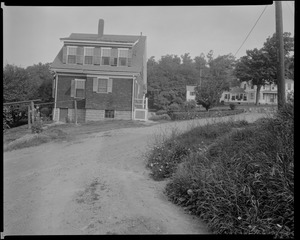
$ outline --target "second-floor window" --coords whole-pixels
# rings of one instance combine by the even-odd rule
[[[287,89],[290,90],[291,90],[291,83],[288,83],[287,85]]]
[[[110,65],[111,49],[112,48],[101,48],[102,52],[101,57],[102,55],[101,64],[102,65]]]
[[[118,66],[127,66],[128,64],[128,49],[118,49]]]
[[[92,47],[84,47],[84,64],[92,65],[93,63],[94,48]]]
[[[70,64],[76,64],[76,60],[77,48],[76,46],[68,46],[67,49],[67,62]]]

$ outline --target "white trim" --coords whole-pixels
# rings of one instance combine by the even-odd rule
[[[136,120],[134,118],[134,89],[135,81],[136,77],[134,76],[132,76],[132,81],[133,79],[132,84],[133,84],[132,89],[132,120]]]
[[[132,75],[130,76],[116,76],[110,75],[106,76],[100,75],[87,75],[87,77],[95,78],[93,77],[102,78],[107,78],[105,77],[110,78],[117,78],[124,79],[122,78],[127,79],[132,79]]]
[[[94,41],[78,40],[69,40],[59,39],[65,43],[63,44],[67,44],[68,42],[73,43],[79,42],[80,43],[90,43],[101,44],[116,45],[123,45],[134,46],[138,41],[138,40],[134,43],[129,43],[113,42],[108,42],[98,41]]]
[[[55,99],[54,114],[53,119],[55,120],[56,115],[56,111],[57,107],[56,108],[57,104],[57,95],[58,81],[58,75],[56,72],[55,87]],[[58,119],[59,122],[59,117]],[[57,115],[59,116],[59,114]]]

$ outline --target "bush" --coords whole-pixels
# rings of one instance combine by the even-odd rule
[[[165,110],[159,110],[156,112],[156,116],[157,115],[167,114],[167,111]]]
[[[172,104],[168,106],[167,111],[170,112],[179,111],[180,109],[180,105],[176,103],[172,103]]]
[[[42,121],[38,120],[36,121],[32,124],[31,129],[32,133],[41,133],[43,130],[42,126],[43,127]]]
[[[224,110],[220,111],[198,112],[174,112],[169,114],[172,120],[187,120],[200,118],[215,117],[220,117],[232,115],[239,114],[244,112],[244,109],[236,109],[238,110],[228,111]]]
[[[229,105],[231,110],[235,110],[236,106],[236,105],[232,103]]]
[[[167,114],[164,114],[160,115],[154,115],[150,117],[149,116],[149,120],[155,121],[164,120],[169,120],[167,121],[171,120],[170,116]]]
[[[183,103],[183,107],[185,111],[188,111],[195,110],[197,105],[196,106],[196,101],[192,100],[191,101],[187,101]]]
[[[213,233],[226,234],[270,234],[278,238],[294,238],[294,232],[294,113],[292,104],[287,104],[277,115],[274,119],[265,119],[254,124],[240,123],[247,128],[233,131],[228,134],[224,134],[208,147],[207,151],[193,151],[178,167],[170,182],[166,187],[166,192],[170,200],[203,219],[208,225]]]

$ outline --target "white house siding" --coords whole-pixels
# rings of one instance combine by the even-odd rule
[[[222,93],[222,95],[220,99],[220,101],[222,101],[230,103],[238,102],[243,103],[255,103],[256,101],[256,94],[257,86],[253,86],[253,89],[251,86],[251,82],[250,84],[246,82],[242,82],[240,85],[241,89],[242,87],[246,93],[247,99],[246,101],[242,100],[237,100],[235,97],[235,100],[232,100],[232,95],[236,96],[237,94],[230,92],[227,91]],[[277,85],[273,84],[269,84],[271,85],[266,85],[261,87],[259,95],[259,103],[262,104],[276,104],[278,103],[277,90]],[[286,87],[286,95],[290,92],[294,91],[294,81],[292,80],[287,79],[285,89]],[[225,99],[225,94],[229,94],[230,98]],[[288,87],[290,83],[290,89],[289,91]]]

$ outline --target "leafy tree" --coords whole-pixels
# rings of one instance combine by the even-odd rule
[[[251,81],[253,85],[257,85],[256,104],[257,105],[259,101],[259,96],[260,90],[262,85],[273,83],[277,84],[277,53],[276,36],[275,34],[271,37],[267,38],[263,48],[259,49],[255,48],[255,49],[246,51],[246,56],[241,57],[238,61],[236,65],[235,72],[236,77],[241,81]],[[293,67],[294,57],[290,55],[293,50],[294,42],[294,38],[290,37],[290,33],[283,33],[284,44],[284,48],[285,62],[286,68],[285,75],[288,76],[293,77]]]
[[[32,96],[27,96],[30,97],[36,98],[38,99],[42,99],[42,101],[51,101],[52,99],[52,86],[53,74],[50,70],[50,64],[48,63],[44,64],[40,63],[32,66],[27,67],[26,71],[28,72],[28,75],[33,86]]]
[[[270,83],[270,78],[274,73],[273,66],[271,65],[267,54],[262,51],[262,49],[258,50],[260,49],[255,48],[255,49],[246,51],[246,56],[241,57],[237,64],[235,69],[235,73],[237,77],[241,81],[251,81],[252,85],[256,85],[257,87],[256,92],[257,90],[256,99],[256,106],[258,103],[260,90],[263,85]]]
[[[219,79],[213,78],[209,78],[211,79],[205,79],[202,83],[200,88],[199,84],[195,89],[196,95],[196,102],[204,107],[207,111],[218,104],[221,96],[224,90],[228,89],[228,85],[226,82]]]
[[[291,37],[291,33],[287,32],[283,32],[284,53],[285,77],[294,79],[294,37]],[[277,53],[278,51],[276,33],[274,33],[271,38],[270,36],[269,36],[264,43],[262,50],[264,53],[268,55],[269,65],[270,69],[271,67],[273,71],[270,77],[270,81],[276,83],[277,83]]]
[[[196,101],[208,110],[218,104],[223,91],[229,89],[230,84],[233,79],[233,71],[235,59],[231,54],[220,56],[213,58],[213,52],[212,50],[207,54],[208,62],[207,60],[208,66],[205,76],[201,82],[201,86],[197,86],[195,90],[196,94]]]

